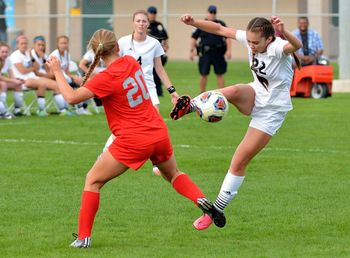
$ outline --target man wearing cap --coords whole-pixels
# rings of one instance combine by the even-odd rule
[[[191,38],[190,49],[190,60],[194,60],[195,56],[198,55],[199,59],[198,66],[199,64],[200,82],[200,92],[202,93],[206,90],[207,78],[209,74],[211,65],[213,65],[214,69],[217,79],[218,88],[224,88],[224,75],[227,70],[227,60],[231,58],[231,39],[227,38],[217,35],[206,32],[199,29],[196,29],[192,34]],[[210,5],[208,8],[207,16],[206,20],[209,20],[214,22],[219,23],[224,26],[227,26],[223,21],[216,19],[217,9],[216,5]]]
[[[157,21],[156,18],[157,12],[157,8],[153,6],[150,6],[147,10],[149,20],[150,24],[148,28],[148,35],[149,35],[157,39],[161,44],[164,50],[165,54],[161,56],[161,60],[164,67],[167,61],[167,57],[166,53],[169,47],[168,42],[168,35],[162,23]],[[154,81],[156,85],[157,95],[159,96],[163,96],[162,83],[158,75],[155,70],[156,69],[153,69],[153,73]]]

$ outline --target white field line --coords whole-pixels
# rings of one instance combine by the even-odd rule
[[[55,140],[44,140],[26,139],[0,139],[0,142],[13,143],[27,143],[46,144],[56,144],[75,145],[101,145],[103,144],[92,142],[79,142],[73,141]]]
[[[1,121],[0,126],[12,126],[15,125],[13,126],[21,125],[25,125],[29,123],[27,122],[15,122],[17,123],[9,122],[2,122]]]
[[[25,139],[1,139],[0,137],[0,142],[9,143],[23,143],[46,144],[54,144],[77,145],[84,145],[101,146],[105,144],[102,142],[81,142],[75,141],[53,140],[47,140]],[[267,147],[262,150],[265,151],[275,151],[290,152],[313,153],[321,153],[344,154],[349,154],[350,151],[344,150],[325,149],[317,148],[308,149],[292,148],[278,148],[280,147],[273,148]],[[181,144],[179,145],[174,145],[173,148],[196,149],[200,149],[207,148],[205,149],[225,150],[229,150],[233,151],[235,148],[231,146],[215,146],[211,145],[207,146],[201,146]]]

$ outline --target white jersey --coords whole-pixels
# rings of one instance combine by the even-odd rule
[[[119,39],[118,42],[120,50],[119,54],[122,56],[129,55],[135,58],[140,64],[142,68],[147,87],[150,88],[155,88],[156,86],[153,77],[154,59],[163,55],[164,51],[161,45],[158,40],[150,36],[146,36],[146,40],[142,42],[138,42],[132,39],[132,35],[130,34]]]
[[[292,59],[291,55],[284,54],[283,49],[284,45],[289,42],[278,37],[268,45],[266,52],[262,53],[258,53],[253,56],[253,52],[249,46],[246,37],[246,31],[237,30],[236,35],[236,39],[248,48],[249,64],[253,68],[252,72],[254,77],[254,82],[250,84],[254,89],[256,93],[255,102],[255,106],[258,108],[269,108],[276,111],[288,111],[292,109],[292,104],[290,94],[290,89],[293,77]]]
[[[61,69],[65,78],[69,84],[70,83],[72,82],[72,79],[66,74],[66,70],[69,70],[69,62],[71,61],[71,57],[67,50],[66,49],[63,56],[60,54],[58,49],[55,49],[49,56],[50,59],[53,56],[59,59],[61,64]]]
[[[11,68],[12,64],[10,58],[11,57],[7,57],[5,60],[3,67],[1,69],[1,75],[8,74],[8,72]]]
[[[90,65],[94,60],[95,56],[94,52],[91,49],[89,50],[84,54],[83,59],[87,60]],[[96,67],[95,66],[94,72],[97,73],[102,71],[106,69],[106,65],[101,58],[100,61]]]
[[[38,56],[34,49],[31,49],[30,54],[33,59],[34,57],[35,63],[36,61],[39,65],[39,72],[46,74],[47,74],[47,72],[45,68],[45,63],[47,59],[48,61],[48,58],[46,54],[45,53],[43,58]]]
[[[17,50],[13,52],[10,56],[10,58],[12,65],[11,69],[12,68],[14,75],[15,78],[19,78],[24,80],[30,78],[35,78],[37,77],[34,72],[23,74],[17,70],[15,64],[21,63],[25,68],[28,68],[32,66],[32,59],[29,54],[29,52],[22,53],[21,51],[17,49]]]

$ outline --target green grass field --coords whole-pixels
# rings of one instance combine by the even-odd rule
[[[192,229],[192,221],[202,214],[190,201],[180,196],[160,177],[151,175],[151,164],[147,163],[139,172],[130,171],[107,184],[102,190],[100,208],[93,231],[93,248],[86,250],[77,250],[69,247],[72,232],[76,232],[81,193],[86,173],[100,153],[109,134],[104,115],[72,117],[60,117],[53,115],[46,118],[30,117],[21,117],[14,120],[0,120],[0,257],[7,257],[220,257],[349,257],[350,251],[349,163],[350,157],[350,94],[335,94],[330,98],[318,100],[299,98],[293,98],[294,110],[289,113],[283,126],[267,147],[249,165],[246,179],[237,197],[226,210],[227,224],[222,230],[213,226],[202,233]],[[228,117],[218,124],[205,123],[193,114],[178,121],[171,121],[168,117],[171,106],[168,94],[161,99],[161,112],[169,128],[179,167],[183,171],[187,172],[211,200],[215,199],[227,170],[233,153],[244,134],[250,119],[240,114],[231,105]],[[166,64],[168,72],[179,93],[195,96],[198,91],[198,79],[197,68],[194,63],[173,63]],[[226,78],[227,84],[250,81],[250,72],[246,63],[230,63]],[[209,89],[215,88],[215,78],[211,76]]]

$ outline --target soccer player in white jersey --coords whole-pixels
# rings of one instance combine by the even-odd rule
[[[153,76],[153,69],[154,67],[159,77],[171,95],[171,100],[174,105],[179,97],[168,76],[162,64],[161,57],[165,53],[159,41],[156,39],[147,35],[147,29],[149,26],[149,21],[147,12],[143,10],[138,10],[133,15],[133,33],[129,35],[122,37],[118,40],[119,49],[120,49],[119,55],[122,56],[129,55],[135,58],[141,66],[143,71],[147,87],[153,104],[158,111],[160,102],[157,94],[156,85]],[[111,135],[106,144],[104,151],[113,141],[115,136]],[[159,175],[159,171],[156,166],[152,169],[155,174]]]
[[[186,14],[180,18],[184,23],[201,29],[208,32],[235,39],[246,46],[248,50],[249,61],[253,75],[254,81],[248,84],[238,84],[218,90],[244,115],[250,115],[252,118],[248,128],[246,134],[234,153],[230,166],[222,185],[214,206],[218,211],[223,213],[227,205],[232,201],[244,179],[246,167],[252,158],[263,149],[281,126],[288,111],[292,110],[292,105],[289,91],[293,77],[292,56],[303,45],[298,39],[284,27],[284,23],[277,16],[272,16],[270,20],[259,17],[252,19],[248,25],[246,31],[225,27],[217,23],[203,20],[195,20],[192,15]],[[182,96],[178,100],[170,115],[175,120],[186,114],[196,110],[196,97],[191,101],[189,96]],[[196,220],[193,225],[198,230],[206,229],[212,224],[213,220],[210,216],[205,214]],[[275,31],[284,36],[285,40],[275,36]],[[296,63],[300,66],[297,58]],[[217,224],[214,218],[214,223]]]
[[[21,108],[23,105],[23,96],[22,87],[23,81],[15,78],[12,71],[10,57],[9,59],[10,47],[6,43],[0,42],[0,68],[1,72],[0,73],[0,118],[5,119],[11,119],[15,117],[15,115],[21,115]],[[14,115],[8,111],[7,104],[7,90],[13,90],[14,92],[13,96],[14,102]]]
[[[85,75],[89,69],[90,66],[94,60],[95,56],[94,52],[92,50],[88,50],[83,56],[79,63],[79,68],[83,71],[83,75]],[[106,65],[102,59],[101,59],[96,66],[90,77],[91,78],[96,74],[106,69]],[[98,108],[103,110],[103,107],[102,102],[99,98],[95,97],[94,100],[95,103]]]
[[[16,40],[17,50],[11,54],[10,59],[12,64],[12,68],[15,78],[19,79],[24,80],[24,86],[28,88],[36,90],[38,106],[39,105],[38,116],[46,116],[48,115],[45,109],[45,90],[52,90],[54,95],[54,99],[60,111],[60,115],[65,115],[67,111],[65,107],[65,101],[63,97],[59,91],[57,83],[55,81],[48,78],[40,77],[36,76],[34,72],[37,68],[37,64],[35,62],[30,56],[28,49],[28,40],[26,36],[20,34]]]
[[[79,68],[86,74],[89,69],[89,67],[92,63],[94,61],[95,55],[93,51],[92,50],[88,50],[84,55],[80,61],[79,64]],[[106,65],[103,61],[102,59],[101,59],[90,76],[91,77],[100,72],[106,69]]]
[[[46,65],[46,61],[48,60],[48,57],[46,53],[46,41],[44,37],[45,36],[40,35],[33,38],[33,47],[30,51],[30,55],[32,58],[37,64],[37,70],[34,71],[36,75],[40,77],[44,77],[52,79],[54,79],[54,75],[50,71]]]
[[[65,78],[69,85],[73,88],[78,88],[82,82],[82,77],[81,77],[76,74],[72,74],[70,71],[69,66],[72,61],[71,56],[69,52],[69,37],[65,35],[61,35],[56,38],[56,41],[57,47],[49,56],[49,60],[51,57],[55,57],[60,60],[61,68],[62,71]],[[83,103],[79,103],[75,111],[77,115],[91,115],[92,113],[88,110],[86,101]]]

